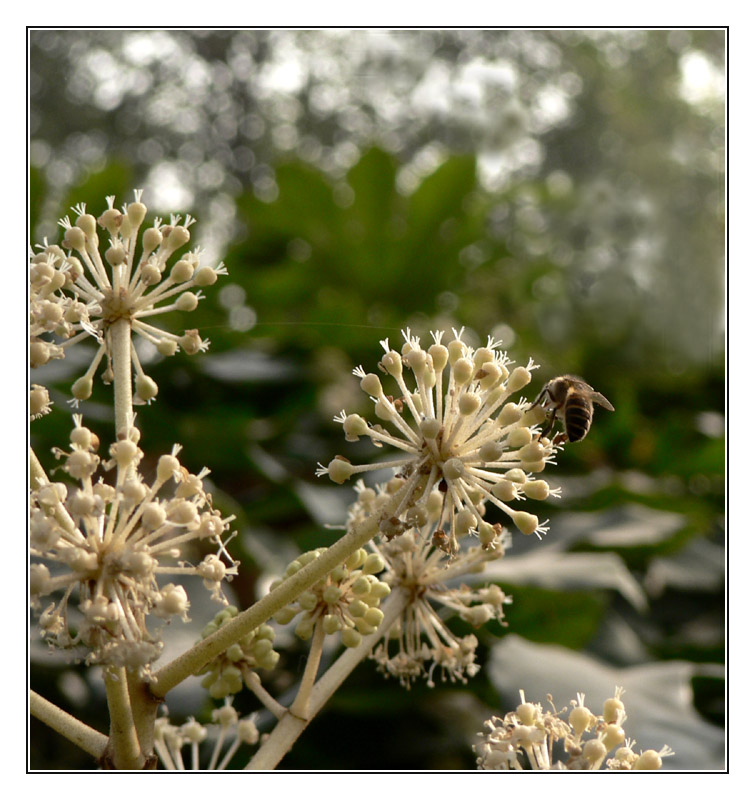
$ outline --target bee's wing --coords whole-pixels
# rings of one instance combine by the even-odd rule
[[[593,391],[591,394],[591,397],[594,402],[608,410],[615,411],[615,409],[613,406],[601,393]]]

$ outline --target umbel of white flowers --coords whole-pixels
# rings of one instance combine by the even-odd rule
[[[604,701],[601,715],[595,715],[585,704],[585,694],[579,693],[571,703],[572,707],[567,716],[567,709],[557,710],[550,695],[547,700],[551,710],[544,710],[541,704],[526,701],[524,691],[520,691],[521,702],[515,711],[507,713],[503,718],[494,716],[484,723],[485,731],[478,734],[482,740],[473,747],[477,754],[478,769],[487,770],[660,770],[664,758],[675,755],[666,744],[658,751],[651,749],[635,753],[636,743],[626,737],[623,725],[627,717],[622,697],[624,690],[617,686],[614,695]],[[557,756],[556,744],[563,750],[563,760]]]
[[[107,357],[103,378],[107,384],[113,380],[111,327],[120,320],[127,320],[132,331],[151,343],[163,357],[173,355],[180,349],[190,355],[207,349],[209,342],[201,339],[197,330],[186,330],[181,336],[165,331],[146,321],[158,315],[176,310],[186,312],[194,311],[202,297],[201,289],[215,283],[219,275],[228,274],[222,263],[215,267],[200,266],[200,250],[185,253],[168,269],[168,259],[189,242],[193,218],[173,215],[167,225],[159,218],[141,234],[141,251],[137,259],[139,233],[148,212],[137,190],[135,200],[120,211],[114,208],[115,197],[107,197],[108,208],[97,219],[81,204],[73,209],[77,216],[72,224],[68,215],[58,222],[66,230],[61,246],[44,242],[31,260],[30,363],[34,367],[64,356],[66,349],[83,339],[93,337],[99,345],[85,373],[72,386],[74,401],[86,400],[92,393],[93,376],[103,358]],[[144,373],[136,349],[131,347],[135,383],[135,402],[150,402],[157,394],[157,384]],[[109,236],[109,247],[101,254],[97,225]]]
[[[222,518],[202,484],[208,470],[192,475],[181,465],[177,457],[180,447],[160,457],[153,482],[146,481],[137,470],[144,452],[138,447],[139,431],[132,427],[129,437],[110,446],[110,459],[100,465],[98,437],[83,425],[76,414],[70,451],[56,450],[64,471],[79,484],[75,489],[62,482],[37,481],[31,492],[31,545],[30,590],[33,607],[41,610],[39,622],[42,635],[52,646],[86,652],[87,662],[143,668],[159,655],[163,644],[147,626],[148,617],[188,619],[189,601],[181,584],[160,582],[164,578],[198,574],[217,601],[226,604],[220,582],[237,572],[237,563],[228,554],[225,535],[233,518]],[[181,553],[199,541],[211,541],[217,550],[194,565],[181,559]],[[112,484],[94,478],[100,466],[117,473]],[[61,594],[61,598],[42,608],[43,597]]]
[[[387,340],[380,342],[386,352],[377,366],[396,386],[386,391],[380,377],[359,367],[353,371],[374,404],[379,423],[369,423],[364,417],[343,411],[334,420],[342,424],[348,442],[367,436],[376,447],[391,446],[404,453],[398,459],[357,466],[342,456],[335,457],[326,468],[320,464],[317,472],[340,484],[357,474],[390,467],[397,476],[389,488],[390,495],[402,487],[404,503],[392,516],[381,523],[381,532],[389,539],[436,518],[436,544],[452,556],[459,551],[459,538],[469,533],[478,536],[483,547],[493,543],[497,535],[493,525],[483,520],[487,503],[502,509],[521,533],[543,535],[548,529],[536,516],[513,505],[527,498],[544,499],[555,493],[546,482],[533,477],[554,462],[555,445],[547,438],[535,438],[536,427],[545,417],[540,406],[527,410],[528,400],[512,398],[530,382],[535,363],[515,367],[492,337],[484,347],[472,348],[461,340],[462,329],[446,347],[441,330],[433,333],[433,344],[425,351],[407,329],[401,353],[391,349]]]

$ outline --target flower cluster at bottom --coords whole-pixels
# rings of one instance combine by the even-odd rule
[[[578,694],[566,719],[562,718],[567,709],[557,712],[550,695],[548,699],[553,711],[544,711],[541,705],[525,701],[524,692],[521,692],[521,704],[502,718],[495,716],[485,722],[486,731],[479,734],[483,740],[475,746],[478,768],[484,770],[601,770],[657,770],[661,768],[663,758],[673,755],[673,751],[665,745],[660,751],[648,750],[638,753],[634,752],[635,742],[626,738],[622,725],[627,717],[621,697],[624,691],[618,686],[614,696],[603,702],[603,715],[595,716],[584,703],[585,694]],[[554,745],[561,742],[566,760],[554,760]],[[607,755],[616,748],[612,758]]]
[[[155,750],[160,761],[167,770],[200,769],[200,745],[212,736],[214,744],[209,760],[203,769],[212,770],[225,770],[241,745],[255,745],[260,741],[260,735],[254,720],[254,715],[242,719],[227,699],[225,704],[212,712],[213,726],[205,726],[191,718],[181,726],[172,725],[167,717],[158,717],[155,726]],[[190,749],[190,765],[186,766],[182,750],[188,744]],[[232,735],[228,748],[221,758],[223,746]]]

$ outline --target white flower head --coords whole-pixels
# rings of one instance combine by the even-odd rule
[[[65,472],[79,484],[75,490],[66,483],[38,482],[31,492],[31,552],[30,585],[33,607],[41,609],[43,596],[62,593],[62,597],[43,609],[39,621],[42,636],[53,646],[88,650],[87,662],[144,668],[158,656],[163,645],[147,625],[147,617],[188,619],[189,602],[184,587],[163,579],[199,574],[215,599],[225,603],[220,586],[223,579],[237,573],[237,563],[230,558],[223,539],[233,518],[221,518],[201,482],[207,471],[192,476],[178,461],[179,446],[159,459],[154,480],[148,483],[136,470],[143,454],[138,445],[138,431],[132,427],[131,434],[110,447],[111,458],[102,465],[96,453],[100,440],[75,417],[70,451],[55,450]],[[219,555],[209,554],[195,566],[181,559],[181,552],[199,541],[211,542]],[[113,485],[94,477],[100,468],[117,468]]]
[[[191,355],[208,348],[210,342],[202,340],[196,330],[187,330],[181,336],[158,328],[148,322],[151,317],[176,310],[187,312],[194,310],[202,298],[201,288],[215,284],[218,275],[228,274],[222,263],[216,267],[200,266],[200,250],[184,253],[169,269],[168,260],[189,242],[192,218],[173,215],[167,225],[159,218],[141,235],[141,249],[137,257],[140,230],[148,210],[141,200],[141,192],[137,191],[133,202],[118,210],[114,207],[115,197],[107,197],[108,207],[97,220],[81,203],[73,209],[77,216],[72,224],[68,216],[58,221],[65,231],[62,246],[43,244],[32,258],[30,276],[32,301],[31,316],[31,362],[33,367],[63,356],[66,349],[82,339],[93,337],[99,346],[89,368],[73,385],[74,402],[84,400],[91,396],[93,376],[103,358],[107,356],[103,380],[112,381],[110,327],[119,320],[127,320],[132,331],[152,343],[163,356],[173,355],[179,348]],[[136,350],[131,346],[135,377],[135,402],[149,402],[157,395],[157,385],[143,371]],[[103,254],[100,249],[98,226],[107,235]],[[60,345],[45,334],[63,340]]]
[[[417,678],[425,678],[429,686],[433,686],[437,672],[442,681],[465,681],[480,669],[475,660],[477,639],[473,634],[458,636],[446,624],[448,617],[456,615],[477,629],[493,619],[505,626],[503,606],[512,602],[496,584],[473,588],[460,581],[465,576],[479,576],[487,562],[501,558],[511,539],[499,525],[486,525],[490,530],[482,529],[485,542],[471,543],[468,539],[454,558],[449,560],[445,541],[433,520],[414,526],[388,539],[382,538],[369,544],[386,566],[379,579],[392,590],[400,588],[407,593],[409,599],[403,611],[371,655],[384,675],[397,678],[407,689]],[[389,500],[390,493],[384,484],[368,490],[360,479],[355,486],[360,499],[351,507],[347,527],[351,527]]]
[[[615,695],[605,701],[602,715],[594,715],[585,704],[585,695],[581,692],[571,703],[571,711],[567,714],[567,709],[557,710],[550,695],[546,696],[551,710],[544,710],[541,704],[526,701],[524,691],[520,691],[521,701],[517,709],[506,714],[503,718],[495,716],[484,722],[485,731],[478,733],[482,740],[474,746],[477,756],[478,769],[487,770],[656,770],[661,768],[663,758],[673,755],[673,751],[665,745],[660,751],[648,750],[638,754],[634,751],[635,741],[627,739],[622,726],[627,717],[621,699],[624,690],[617,686]],[[557,743],[563,753],[563,761],[555,747]]]
[[[437,330],[427,351],[407,329],[401,353],[391,350],[387,339],[381,343],[386,352],[378,365],[395,387],[385,391],[382,378],[359,367],[353,371],[375,404],[375,415],[381,422],[371,424],[360,415],[342,413],[334,419],[344,426],[347,442],[367,436],[376,447],[390,446],[402,451],[399,458],[368,465],[355,466],[342,456],[335,457],[327,467],[320,466],[317,472],[341,484],[355,474],[390,467],[397,475],[388,486],[389,492],[403,491],[403,500],[397,512],[380,524],[387,539],[434,518],[439,538],[445,535],[444,550],[453,557],[459,550],[458,538],[471,532],[485,541],[491,539],[490,525],[483,518],[488,502],[503,510],[522,533],[541,535],[548,530],[537,517],[510,504],[528,498],[544,499],[553,492],[545,481],[533,477],[553,461],[556,448],[550,440],[536,436],[545,414],[540,406],[528,409],[528,401],[515,397],[529,382],[536,365],[530,360],[527,366],[515,367],[493,338],[484,347],[472,348],[461,340],[462,329],[447,346],[442,343],[443,333]]]

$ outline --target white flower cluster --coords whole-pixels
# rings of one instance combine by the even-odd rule
[[[91,394],[94,374],[103,358],[108,356],[103,378],[107,384],[112,381],[110,327],[119,320],[128,320],[132,330],[155,346],[163,356],[173,355],[180,348],[189,355],[207,349],[209,342],[202,340],[196,330],[186,330],[182,336],[159,329],[146,321],[149,317],[176,310],[188,312],[195,309],[202,298],[201,289],[215,283],[219,274],[227,274],[222,263],[216,267],[200,266],[199,250],[186,253],[168,270],[168,259],[190,241],[191,217],[172,216],[168,225],[158,218],[141,235],[141,253],[136,255],[140,229],[148,211],[137,191],[133,202],[118,210],[114,206],[114,197],[107,197],[108,207],[97,220],[82,204],[73,209],[77,216],[72,224],[68,216],[59,221],[65,232],[62,247],[45,242],[31,259],[30,276],[31,295],[30,344],[31,367],[39,366],[54,358],[63,358],[66,348],[87,337],[94,337],[99,345],[88,369],[72,386],[75,401],[86,400]],[[156,383],[143,372],[136,350],[131,349],[135,375],[135,402],[148,402],[157,395]],[[101,254],[97,225],[109,236],[107,249]]]
[[[446,541],[438,527],[442,506],[442,496],[437,491],[431,494],[428,504],[429,519],[422,526],[415,526],[389,539],[370,543],[385,563],[385,571],[380,577],[391,589],[398,588],[405,590],[411,599],[402,613],[374,650],[371,656],[385,675],[395,677],[408,688],[415,679],[425,677],[429,686],[433,686],[436,668],[443,680],[464,681],[480,669],[475,660],[478,641],[474,635],[456,636],[444,622],[449,615],[456,615],[477,629],[492,619],[504,624],[503,605],[512,602],[496,584],[473,589],[459,581],[463,575],[477,575],[483,571],[486,563],[502,557],[510,539],[499,525],[492,526],[493,536],[489,542],[466,545],[450,561],[446,549]],[[359,500],[350,508],[349,527],[371,513],[376,513],[390,498],[389,488],[383,485],[368,489],[360,479],[355,487]]]
[[[197,770],[201,768],[212,771],[226,769],[233,757],[242,745],[254,745],[259,742],[260,734],[253,715],[242,719],[227,699],[225,704],[212,712],[213,725],[207,726],[201,724],[192,718],[180,726],[171,724],[167,716],[158,717],[155,726],[155,750],[164,768],[170,770]],[[200,745],[211,739],[215,741],[206,765],[201,766]],[[183,751],[188,745],[191,758],[187,766]],[[223,754],[223,748],[230,739],[230,743]]]
[[[627,739],[622,726],[627,717],[621,697],[624,691],[618,686],[614,696],[603,702],[603,715],[595,716],[584,703],[585,694],[578,694],[566,719],[561,718],[567,710],[557,711],[549,694],[548,699],[553,711],[544,711],[541,705],[525,701],[524,692],[520,692],[522,703],[503,718],[495,716],[485,722],[485,732],[478,734],[483,740],[475,746],[478,768],[485,770],[601,770],[657,770],[661,768],[663,758],[673,755],[673,751],[665,745],[660,751],[648,750],[638,753],[634,752],[635,742]],[[554,757],[555,743],[561,743],[564,754],[564,761]],[[611,750],[615,750],[613,757],[607,758]]]
[[[51,645],[63,648],[86,648],[88,662],[143,668],[158,656],[163,645],[147,628],[147,617],[188,619],[189,602],[184,587],[171,583],[159,585],[158,577],[199,575],[216,600],[225,603],[220,583],[238,569],[228,553],[223,538],[233,517],[223,519],[212,507],[211,496],[202,488],[205,471],[192,475],[177,460],[178,448],[159,458],[155,478],[150,484],[136,471],[143,454],[138,446],[139,430],[110,446],[110,459],[102,465],[106,470],[118,468],[114,486],[93,478],[100,465],[98,438],[75,417],[70,452],[56,451],[65,472],[80,483],[74,491],[64,482],[38,481],[31,494],[31,546],[30,589],[33,608],[41,609],[41,597],[62,592],[62,597],[41,611],[39,622],[42,634]],[[182,550],[199,541],[211,542],[217,553],[206,555],[196,566],[180,560]],[[78,615],[73,615],[70,600],[76,594]]]
[[[360,415],[343,412],[334,419],[344,426],[347,442],[367,436],[376,447],[391,446],[405,453],[401,458],[357,467],[340,455],[316,472],[340,483],[357,474],[388,467],[397,472],[389,492],[404,491],[404,499],[397,513],[381,522],[381,532],[389,539],[413,527],[425,525],[439,491],[441,507],[437,528],[445,537],[444,550],[450,555],[457,554],[461,535],[476,534],[484,545],[496,538],[492,525],[484,520],[486,502],[501,508],[522,533],[542,535],[548,528],[534,515],[509,504],[527,498],[544,499],[554,492],[545,481],[532,477],[552,462],[555,448],[549,439],[536,437],[537,424],[545,419],[543,409],[538,406],[526,411],[527,401],[510,399],[530,382],[534,364],[512,368],[507,355],[498,349],[499,343],[490,339],[485,347],[473,348],[461,341],[462,329],[447,346],[442,343],[443,332],[433,332],[433,344],[425,351],[407,329],[401,353],[391,349],[387,340],[380,342],[386,352],[377,367],[395,382],[397,394],[386,393],[379,375],[355,368],[363,389],[374,401],[376,417],[391,428],[369,423]],[[410,387],[405,378],[405,370],[413,376]]]

